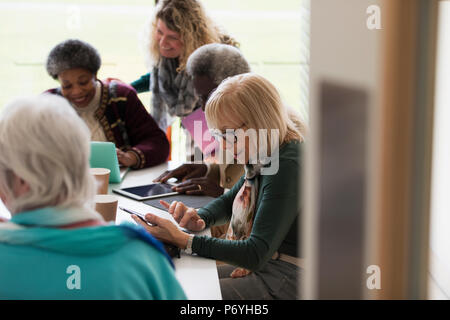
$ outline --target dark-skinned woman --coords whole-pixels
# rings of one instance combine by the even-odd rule
[[[121,165],[137,169],[153,166],[165,162],[169,153],[169,144],[166,136],[145,108],[132,87],[119,81],[101,81],[96,77],[101,65],[101,59],[97,50],[88,43],[74,39],[69,39],[58,44],[51,51],[47,59],[46,67],[49,75],[60,83],[60,87],[48,90],[49,93],[60,95],[65,97],[78,114],[85,122],[90,130],[92,141],[102,141],[115,143],[119,162]]]

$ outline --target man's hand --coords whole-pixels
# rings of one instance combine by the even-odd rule
[[[194,178],[184,181],[171,189],[180,193],[185,193],[189,195],[207,195],[213,197],[217,197],[221,196],[224,192],[224,188],[223,188],[214,181],[210,180],[205,177],[200,178]]]
[[[173,177],[178,178],[176,179],[184,181],[191,178],[202,177],[206,174],[207,170],[207,166],[204,164],[184,164],[175,169],[170,171],[166,171],[157,178],[152,181],[155,182],[160,182],[162,183]]]

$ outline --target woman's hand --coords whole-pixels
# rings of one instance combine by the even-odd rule
[[[132,215],[133,220],[145,228],[151,234],[161,241],[173,244],[182,249],[186,248],[189,236],[188,234],[180,230],[175,224],[168,220],[152,214],[147,214],[144,219],[151,224],[151,226],[142,220],[138,216]],[[180,226],[193,231],[202,231],[205,227],[205,222],[197,214],[195,209],[186,207],[183,203],[175,201],[170,204],[162,200],[159,202],[169,210],[169,212],[179,224]]]
[[[146,214],[145,219],[153,225],[151,226],[144,222],[137,215],[132,215],[132,217],[135,221],[146,229],[150,233],[156,238],[161,241],[172,244],[182,249],[186,248],[189,236],[188,234],[182,231],[170,221],[152,214]]]
[[[231,278],[237,278],[244,277],[251,273],[251,271],[243,268],[237,267],[239,268],[234,269],[231,274],[230,273]]]
[[[130,151],[124,152],[117,148],[116,147],[116,151],[119,163],[124,166],[128,167],[132,167],[136,165],[138,162],[138,160],[135,153]]]
[[[168,211],[179,225],[182,227],[192,231],[200,231],[204,229],[206,225],[204,220],[198,216],[197,210],[193,208],[188,207],[180,201],[174,201],[170,204],[160,199],[161,204],[168,209]]]
[[[170,171],[166,171],[157,178],[152,181],[155,182],[160,182],[162,183],[173,177],[178,179],[184,181],[190,178],[202,177],[206,174],[207,170],[207,166],[204,164],[184,164],[175,169]]]
[[[213,197],[217,197],[221,196],[224,192],[224,188],[217,184],[217,182],[211,180],[205,177],[200,178],[194,178],[184,181],[171,189],[180,193],[185,193],[189,195],[207,195]]]

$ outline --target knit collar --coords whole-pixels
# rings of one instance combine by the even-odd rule
[[[98,257],[98,256],[115,252],[134,239],[138,238],[153,246],[167,258],[172,267],[174,267],[172,260],[164,249],[162,243],[157,240],[142,227],[134,224],[125,222],[118,226],[112,223],[102,226],[97,226],[89,228],[63,229],[59,228],[55,228],[55,226],[68,224],[89,219],[102,219],[101,215],[90,209],[81,208],[63,209],[48,207],[15,214],[9,222],[5,223],[0,223],[0,243],[5,243],[11,245],[16,245],[27,246],[69,255]]]
[[[11,218],[10,222],[15,224],[27,226],[53,227],[71,224],[89,220],[103,220],[102,216],[93,210],[88,208],[76,208],[64,209],[53,207],[47,207],[34,210],[27,211],[16,214]]]

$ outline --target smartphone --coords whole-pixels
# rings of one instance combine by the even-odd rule
[[[180,255],[181,249],[172,244],[167,243],[162,241],[164,248],[169,255],[169,256],[173,258],[175,257],[180,258]],[[145,220],[145,215],[136,211],[129,209],[118,206],[120,207],[118,208],[130,214],[136,215],[138,217],[144,222],[149,225],[152,226],[154,225]]]
[[[128,213],[131,214],[135,215],[141,219],[141,220],[149,225],[153,225],[146,220],[145,219],[145,214],[129,209],[125,208],[119,206],[119,209]]]
[[[154,226],[154,225],[148,222],[145,218],[145,214],[129,209],[122,207],[119,206],[119,209],[126,212],[130,214],[136,215],[138,217],[144,222],[150,226]],[[183,232],[190,234],[192,234],[192,232],[185,228],[179,227]]]

